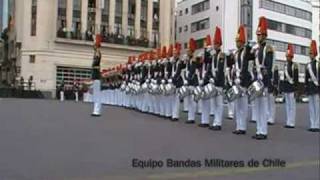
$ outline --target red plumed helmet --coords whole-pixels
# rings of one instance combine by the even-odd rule
[[[192,37],[189,41],[189,50],[193,52],[196,50],[197,46],[196,47],[196,42]]]
[[[169,47],[168,51],[167,56],[172,57],[173,55],[173,46],[172,43]]]
[[[211,46],[212,45],[211,40],[211,36],[209,35],[207,35],[205,41],[205,47]]]
[[[294,49],[292,44],[288,44],[286,56],[292,57],[293,59],[294,55]]]
[[[162,49],[162,55],[161,53],[162,57],[162,58],[166,58],[167,54],[167,49],[165,45]]]
[[[267,32],[268,26],[267,19],[263,16],[262,16],[259,18],[259,22],[258,27],[256,33],[258,35],[266,35],[267,37]]]
[[[245,32],[245,26],[243,25],[241,25],[238,30],[237,37],[236,36],[236,41],[240,41],[241,43],[245,43],[246,41],[246,32],[245,34],[246,30]]]
[[[214,45],[222,45],[222,40],[221,29],[217,26],[215,31],[214,40]]]
[[[315,40],[312,40],[310,46],[310,53],[311,53],[315,56],[319,55],[318,54],[317,49],[317,45]]]
[[[100,34],[96,34],[95,39],[95,46],[97,47],[101,47],[102,38]]]
[[[180,54],[181,48],[181,44],[177,42],[175,44],[175,50],[178,55]]]

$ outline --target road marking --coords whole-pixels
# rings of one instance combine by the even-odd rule
[[[188,178],[192,178],[207,177],[226,176],[240,174],[246,174],[265,171],[278,170],[290,169],[295,168],[309,166],[318,166],[320,165],[320,161],[307,161],[303,162],[298,162],[289,164],[285,167],[279,168],[267,168],[263,167],[255,168],[236,168],[226,169],[218,171],[216,171],[216,169],[211,170],[207,170],[191,172],[181,172],[169,173],[155,174],[147,176],[147,179],[167,179]]]

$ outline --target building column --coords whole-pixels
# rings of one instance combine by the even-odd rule
[[[87,22],[88,6],[88,0],[81,0],[81,29],[82,39],[85,39],[85,33],[87,29]]]
[[[148,0],[147,13],[147,31],[149,43],[149,47],[150,46],[152,45],[153,37],[152,39],[153,35],[152,37],[153,33],[153,0]]]
[[[70,38],[71,38],[72,25],[73,11],[73,0],[67,0],[66,16],[66,21],[67,37]]]
[[[128,0],[123,0],[122,3],[123,3],[122,6],[122,33],[124,36],[125,38],[128,34]]]
[[[115,16],[115,0],[110,0],[109,3],[109,33],[114,33]]]
[[[96,28],[95,26],[95,34],[100,34],[101,30],[100,28],[101,28],[102,8],[103,8],[101,2],[101,0],[96,0],[96,11],[95,24]]]
[[[171,3],[165,0],[159,0],[160,2],[160,8],[159,12],[160,14],[159,21],[160,19],[159,26],[159,30],[160,38],[159,38],[161,47],[162,46],[167,46],[175,40],[171,39],[171,33],[172,17],[172,7],[173,3]]]
[[[136,39],[140,38],[141,34],[141,29],[140,31],[141,23],[141,0],[136,0],[135,13],[135,38],[138,38]]]

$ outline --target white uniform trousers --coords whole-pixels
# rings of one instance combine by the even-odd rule
[[[173,95],[167,95],[169,96],[165,96],[165,116],[169,118],[173,117],[172,116],[173,99]]]
[[[100,80],[94,80],[93,83],[93,102],[94,106],[93,108],[93,112],[92,114],[96,115],[100,115],[101,113],[101,102],[100,97],[101,99],[100,95],[101,91],[101,84]]]
[[[313,94],[315,95],[309,95],[309,108],[310,128],[314,128],[318,129],[320,128],[319,124],[320,120],[320,114],[319,95],[317,94]]]
[[[173,101],[173,106],[172,111],[173,109],[172,114],[172,118],[177,119],[179,119],[180,115],[179,117],[180,113],[180,99],[178,94],[176,94],[178,93],[174,94]]]
[[[256,102],[257,114],[257,123],[256,121],[257,130],[256,134],[258,134],[267,135],[268,131],[267,118],[268,120],[268,99],[269,93],[266,91],[268,91],[265,87],[264,92],[265,90],[265,96],[258,97]]]
[[[159,115],[160,115],[160,102],[161,98],[160,97],[162,96],[158,95],[154,95],[155,97],[154,101],[155,100],[154,102],[155,106],[155,113]]]
[[[248,109],[248,97],[247,95],[243,95],[243,96],[239,98],[234,101],[235,109],[236,128],[236,130],[241,130],[246,131],[247,127]]]
[[[189,103],[188,102],[189,98],[187,95],[185,98],[184,96],[183,103],[183,111],[188,111]]]
[[[153,94],[149,94],[150,102],[149,100],[149,105],[150,109],[149,107],[149,113],[155,114],[155,96]]]
[[[224,110],[223,97],[222,95],[219,95],[217,96],[213,99],[214,103],[215,111],[214,115],[213,126],[220,126],[222,125],[223,113]]]
[[[195,121],[195,116],[197,103],[194,101],[193,96],[194,95],[190,95],[186,97],[188,97],[187,103],[188,101],[188,119],[186,120],[191,121]]]
[[[215,111],[215,108],[214,103],[215,105],[214,100],[214,98],[210,98],[210,115],[214,115]]]
[[[157,96],[159,97],[159,102],[160,114],[161,116],[165,116],[165,100],[164,95],[160,94],[162,95]]]
[[[79,94],[77,90],[75,93],[75,101],[78,102],[79,100]]]
[[[201,114],[202,112],[202,99],[200,99],[197,104],[197,113]]]
[[[292,92],[288,93],[284,93],[285,99],[286,116],[287,117],[286,124],[286,125],[294,127],[295,125],[296,109],[296,102],[294,97],[294,93]]]
[[[269,93],[268,97],[267,95],[268,99],[268,109],[267,122],[271,123],[275,123],[275,99],[272,93]]]
[[[201,117],[201,124],[209,124],[210,110],[210,99],[203,99],[200,103],[199,101],[199,105],[201,103],[202,110]]]
[[[60,101],[64,101],[65,97],[64,99],[64,91],[60,91]]]
[[[147,112],[148,109],[147,104],[147,93],[142,93],[141,96],[141,103],[142,101],[141,108],[142,113],[143,112]]]
[[[228,102],[228,118],[234,118],[234,109],[235,107],[234,102]]]
[[[258,117],[256,116],[258,116],[257,113],[257,99],[254,99],[251,103],[251,121],[252,121],[256,122]]]

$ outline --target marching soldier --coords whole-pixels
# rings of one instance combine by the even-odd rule
[[[166,55],[167,57],[167,49],[165,45],[163,48],[162,46],[162,50],[161,57],[159,59],[160,63],[159,64],[159,71],[158,82],[159,86],[164,85],[166,84],[165,75],[165,65],[167,62]],[[165,117],[165,110],[166,102],[164,94],[161,92],[162,93],[158,95],[159,99],[160,107],[160,116]]]
[[[100,93],[101,89],[100,72],[101,52],[100,51],[101,41],[101,37],[100,35],[96,35],[95,40],[94,49],[94,53],[92,67],[92,71],[93,89],[93,99],[94,105],[93,109],[92,116],[100,116],[101,114],[101,110]]]
[[[312,132],[320,132],[320,127],[319,123],[320,119],[319,95],[320,75],[320,62],[316,62],[316,57],[318,53],[317,50],[317,46],[315,40],[312,40],[310,47],[310,56],[311,62],[307,65],[306,69],[305,84],[306,91],[308,95],[309,99],[310,128],[308,130]]]
[[[172,65],[173,63],[172,72],[172,76],[173,83],[177,90],[183,86],[183,79],[181,74],[183,69],[185,68],[185,65],[181,60],[179,56],[180,56],[180,48],[181,48],[179,43],[176,43],[173,54],[173,60]],[[178,94],[176,90],[176,93],[174,94],[172,118],[172,121],[178,121],[180,116],[180,99]]]
[[[62,80],[59,88],[60,94],[60,101],[63,102],[65,98],[64,92],[65,90],[65,85],[64,80]]]
[[[197,64],[195,56],[194,58],[194,53],[196,49],[196,43],[194,39],[192,37],[189,41],[188,57],[186,67],[186,75],[187,85],[188,85],[191,92],[192,92],[195,87],[198,86],[198,78],[196,74]],[[188,118],[186,122],[188,124],[194,124],[195,122],[196,105],[197,105],[192,96],[193,95],[188,95]]]
[[[75,101],[78,102],[79,100],[79,85],[78,81],[74,81],[73,85],[73,89],[75,97]]]
[[[274,52],[272,47],[266,43],[267,33],[267,21],[265,17],[259,17],[259,25],[256,33],[258,40],[258,47],[255,55],[256,57],[255,62],[257,74],[257,79],[263,82],[264,86],[264,91],[262,96],[258,97],[256,102],[257,114],[258,115],[257,120],[257,130],[256,134],[252,138],[259,140],[263,140],[267,139],[267,133],[268,135],[267,126],[268,115],[269,107],[268,109],[269,90],[272,86],[271,81],[272,77],[273,61]]]
[[[212,75],[211,68],[212,60],[211,51],[211,47],[212,43],[211,42],[211,38],[208,34],[205,40],[204,51],[204,57],[201,69],[201,76],[202,80],[200,82],[200,86],[204,87],[205,86],[210,83],[210,79],[212,81],[213,76]],[[211,98],[207,99],[202,99],[201,103],[202,110],[201,117],[201,122],[199,125],[199,127],[209,127],[210,109],[210,100]]]
[[[248,97],[246,93],[246,91],[249,86],[251,82],[251,75],[249,71],[249,61],[254,58],[254,57],[251,52],[251,48],[248,44],[246,45],[247,40],[246,42],[245,28],[242,24],[238,29],[238,33],[236,38],[236,42],[237,50],[233,56],[234,58],[234,70],[233,72],[235,73],[234,77],[234,84],[241,87],[239,88],[243,90],[243,92],[242,96],[234,101],[235,107],[236,130],[232,132],[235,134],[240,135],[246,134],[247,125],[248,111]]]
[[[216,87],[219,92],[219,93],[214,99],[214,104],[215,110],[213,124],[209,129],[217,131],[221,130],[223,114],[224,107],[223,98],[223,90],[225,86],[225,71],[226,67],[225,54],[221,51],[222,42],[221,29],[217,26],[216,29],[214,37],[214,47],[215,53],[213,57],[212,68],[212,73],[214,78],[214,82]]]
[[[294,53],[293,46],[289,43],[288,46],[286,56],[287,62],[284,67],[284,78],[282,83],[281,84],[281,89],[283,93],[284,91],[285,100],[286,116],[287,118],[285,128],[295,128],[296,105],[295,96],[294,98],[295,87],[297,87],[298,81],[298,73],[299,73],[297,64],[293,63]]]
[[[173,45],[170,45],[168,50],[164,65],[164,73],[165,71],[164,77],[167,84],[172,84],[172,75],[173,75],[172,71],[173,67],[172,62],[173,64],[172,56],[173,58]],[[164,97],[165,99],[165,114],[166,118],[172,119],[172,112],[173,96],[172,94],[168,94]]]

